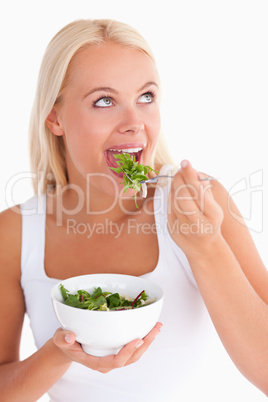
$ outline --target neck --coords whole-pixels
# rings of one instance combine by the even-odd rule
[[[97,222],[103,222],[109,220],[113,222],[119,222],[130,217],[134,218],[139,216],[144,212],[150,213],[152,207],[148,207],[153,198],[154,190],[149,188],[147,199],[137,197],[137,203],[139,208],[136,207],[134,200],[134,195],[132,191],[127,196],[122,194],[116,198],[104,192],[100,192],[93,188],[90,192],[86,191],[74,186],[69,186],[69,189],[59,189],[48,194],[47,210],[49,214],[56,216],[57,225],[62,225],[70,218],[75,219],[76,223]]]

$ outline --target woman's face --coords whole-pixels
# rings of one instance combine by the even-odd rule
[[[118,167],[115,162],[114,154],[124,151],[132,154],[135,159],[144,164],[152,164],[152,160],[160,130],[160,118],[158,96],[158,78],[154,64],[150,57],[141,51],[113,43],[106,43],[99,46],[93,46],[85,48],[78,53],[73,60],[69,72],[69,78],[60,107],[57,111],[57,119],[65,142],[68,173],[70,182],[78,182],[89,174],[106,174],[121,184],[122,180],[109,167]]]

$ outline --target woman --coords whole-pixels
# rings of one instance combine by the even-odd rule
[[[19,207],[1,213],[1,274],[3,303],[0,316],[1,346],[0,389],[4,400],[34,401],[48,391],[52,401],[95,400],[135,400],[139,397],[157,401],[167,400],[178,381],[190,372],[204,346],[210,327],[208,312],[222,341],[235,364],[247,378],[267,394],[268,275],[245,226],[232,217],[228,205],[238,214],[226,191],[215,181],[200,181],[206,175],[196,172],[188,161],[183,161],[172,182],[149,187],[147,198],[138,198],[138,210],[133,200],[133,190],[123,194],[122,179],[109,168],[115,166],[115,153],[128,152],[142,164],[149,165],[165,173],[175,169],[169,162],[160,128],[159,99],[159,79],[154,60],[149,47],[134,29],[118,22],[105,20],[75,22],[62,29],[49,44],[42,63],[30,127],[31,159],[36,178],[34,186],[38,195]],[[101,272],[144,276],[160,283],[165,292],[165,303],[161,319],[164,327],[160,336],[160,323],[143,339],[137,339],[124,347],[117,355],[100,358],[86,355],[75,340],[75,334],[59,329],[49,298],[50,289],[58,280],[73,276]],[[19,361],[19,341],[25,310],[29,316],[38,351],[24,361]],[[109,229],[104,233],[79,231],[82,225],[91,229],[108,221],[122,228],[117,236]]]

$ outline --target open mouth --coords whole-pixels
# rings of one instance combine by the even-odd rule
[[[105,151],[104,153],[107,165],[110,167],[118,168],[117,159],[113,156],[116,155],[124,153],[127,153],[132,156],[133,160],[140,163],[141,157],[141,156],[143,149],[142,147],[135,147],[131,148],[121,148],[119,149],[111,148]],[[124,173],[117,174],[116,172],[112,171],[115,175],[119,177],[123,177]]]

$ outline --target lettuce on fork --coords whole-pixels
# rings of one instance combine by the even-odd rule
[[[118,174],[124,173],[124,194],[128,189],[132,189],[135,191],[134,198],[136,207],[139,208],[137,204],[137,194],[141,189],[143,193],[142,196],[145,198],[147,195],[147,190],[146,183],[141,183],[141,181],[148,180],[147,174],[150,172],[160,173],[147,165],[140,164],[138,161],[134,161],[133,157],[127,153],[115,154],[113,158],[119,159],[116,161],[118,168],[111,167],[109,168]]]

